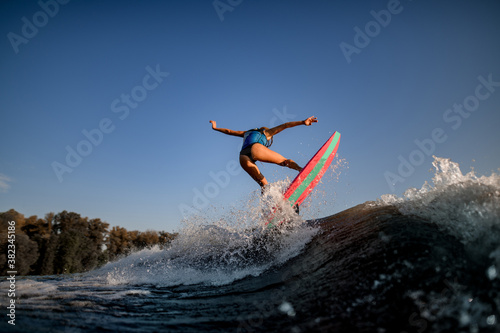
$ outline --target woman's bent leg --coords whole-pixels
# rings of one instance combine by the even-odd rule
[[[297,163],[290,159],[287,159],[278,153],[273,151],[259,143],[253,145],[251,151],[253,159],[263,162],[277,164],[281,166],[285,166],[294,170],[301,171],[302,169]]]
[[[249,157],[244,155],[240,155],[240,164],[243,169],[262,187],[263,187],[268,184],[267,180],[262,174],[257,166]]]

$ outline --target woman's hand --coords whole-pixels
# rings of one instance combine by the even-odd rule
[[[211,120],[209,121],[212,125],[212,129],[214,129],[215,131],[216,127],[216,121]]]
[[[318,122],[317,118],[313,116],[311,117],[310,117],[305,120],[304,121],[304,125],[309,126],[313,123]]]

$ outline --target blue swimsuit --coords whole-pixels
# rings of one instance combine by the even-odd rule
[[[268,147],[270,146],[269,142],[264,134],[260,131],[256,129],[252,130],[250,130],[244,133],[244,140],[242,148],[242,150],[256,143],[260,143],[265,146]]]
[[[251,147],[256,143],[259,143],[267,147],[271,146],[271,142],[267,139],[265,134],[258,129],[251,129],[253,130],[246,131],[244,135],[244,140],[241,151],[240,150],[240,155],[244,155],[249,157],[254,163],[255,161],[252,157],[251,151]]]

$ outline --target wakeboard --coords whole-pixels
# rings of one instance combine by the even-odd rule
[[[312,191],[327,170],[334,158],[336,154],[341,136],[339,132],[335,131],[330,137],[309,161],[290,184],[284,193],[284,199],[298,212],[298,208]],[[277,217],[276,210],[268,217],[266,224],[269,228],[282,223],[285,221]]]

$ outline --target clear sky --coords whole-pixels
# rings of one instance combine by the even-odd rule
[[[242,130],[317,116],[319,123],[286,130],[275,137],[273,149],[303,165],[335,130],[343,134],[337,156],[344,162],[338,167],[338,180],[332,176],[318,187],[323,205],[316,217],[325,216],[388,193],[400,195],[409,187],[419,187],[432,178],[432,155],[453,159],[466,173],[472,166],[477,173],[489,175],[500,167],[500,2],[491,0],[400,1],[275,1],[271,0],[169,1],[123,1],[44,0],[0,2],[0,74],[0,212],[13,208],[28,216],[68,210],[132,230],[177,230],[185,210],[223,210],[238,205],[259,188],[237,165],[241,139],[212,131],[208,120],[214,119],[220,127]],[[271,165],[260,165],[270,182],[295,176],[295,172]]]

